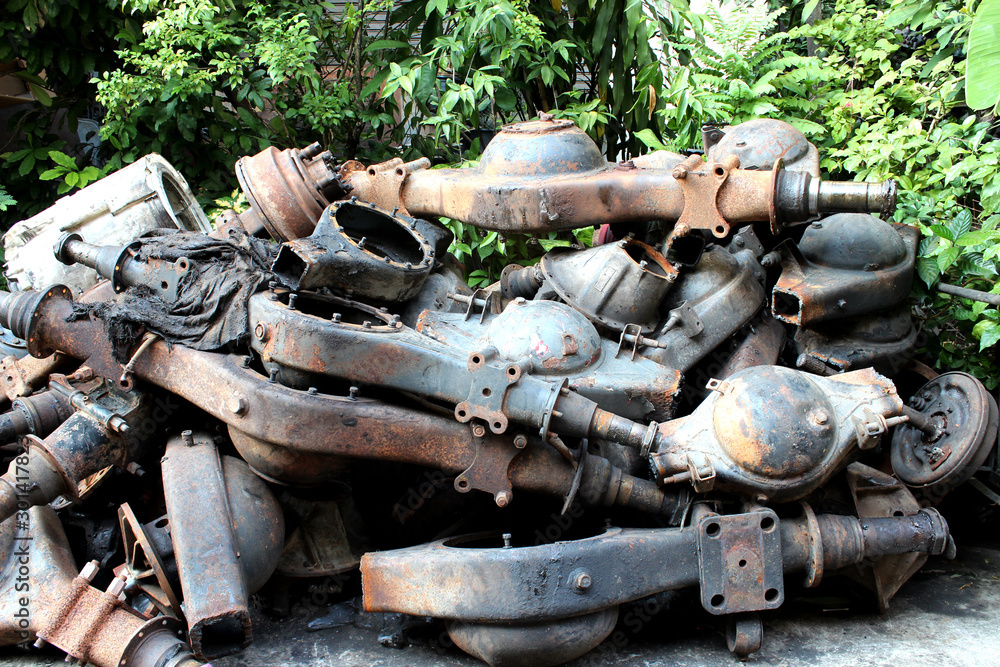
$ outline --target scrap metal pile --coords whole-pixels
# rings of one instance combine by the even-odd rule
[[[623,604],[686,587],[697,589],[706,612],[729,617],[729,649],[744,657],[762,644],[760,613],[782,606],[788,586],[813,586],[838,571],[870,587],[881,608],[931,554],[955,554],[947,523],[933,505],[983,467],[997,438],[997,405],[978,380],[961,372],[939,375],[910,359],[917,336],[906,301],[913,279],[918,231],[882,221],[895,205],[894,184],[823,181],[816,148],[785,122],[762,120],[704,131],[704,154],[656,153],[610,164],[587,135],[568,121],[544,118],[503,128],[473,168],[431,170],[429,161],[339,164],[317,144],[301,150],[269,150],[239,161],[236,174],[252,208],[212,230],[179,174],[152,155],[15,226],[5,237],[9,292],[0,295],[0,323],[10,331],[0,384],[11,404],[0,421],[7,472],[0,480],[1,636],[4,643],[49,642],[83,664],[179,667],[235,652],[251,643],[250,594],[312,577],[343,584],[360,568],[362,610],[441,619],[455,645],[493,665],[556,665],[582,655],[609,636]],[[447,251],[451,238],[441,217],[497,232],[538,234],[600,225],[599,246],[554,249],[531,266],[510,265],[490,288],[470,290]]]

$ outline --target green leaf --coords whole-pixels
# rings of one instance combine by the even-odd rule
[[[59,151],[52,151],[48,154],[50,158],[59,165],[76,172],[77,166],[75,159]]]
[[[377,40],[364,49],[363,53],[368,53],[379,50],[392,49],[409,48],[410,45],[406,42],[395,40],[384,39],[382,40]]]
[[[635,137],[648,147],[657,150],[664,150],[668,148],[656,136],[652,129],[646,128],[635,133]]]
[[[53,168],[43,172],[38,176],[39,180],[47,181],[54,180],[61,178],[66,173],[64,169],[57,168]]]
[[[951,222],[949,226],[952,231],[955,238],[960,237],[971,229],[973,218],[971,210],[967,208],[963,208],[955,217]]]
[[[934,224],[930,225],[930,229],[938,236],[951,241],[955,241],[955,236],[951,229],[946,226],[942,224]]]
[[[806,23],[809,17],[820,3],[820,0],[809,0],[803,9],[801,14],[803,23]]]
[[[546,252],[558,247],[568,247],[572,245],[571,241],[559,239],[538,239],[538,243]]]
[[[1000,0],[983,0],[978,9],[968,36],[966,51],[968,55],[966,62],[966,99],[969,107],[979,110],[995,107],[1000,99],[1000,37]]]
[[[980,340],[980,352],[996,344],[1000,339],[1000,323],[988,319],[984,319],[977,323],[973,328],[973,335]]]
[[[978,230],[974,232],[968,232],[959,237],[955,242],[956,246],[965,247],[978,245],[989,242],[998,236],[997,232],[991,231]]]
[[[35,166],[36,160],[35,156],[32,154],[27,155],[19,166],[18,171],[19,175],[24,176]]]
[[[916,264],[916,270],[918,275],[929,288],[937,283],[940,275],[940,271],[937,262],[934,258],[920,257]]]
[[[512,111],[516,106],[516,96],[512,91],[505,87],[496,88],[494,100],[497,107],[504,111]]]
[[[936,258],[938,267],[943,274],[957,259],[961,251],[958,247],[951,247],[943,250],[941,252]]]
[[[28,81],[28,86],[34,97],[44,106],[49,108],[52,104],[52,98],[46,90],[34,83]]]

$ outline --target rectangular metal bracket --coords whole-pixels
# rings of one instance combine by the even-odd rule
[[[784,601],[783,570],[779,519],[772,510],[763,509],[747,513],[732,515],[712,515],[704,517],[698,523],[699,572],[703,607],[710,613],[717,615],[773,609],[779,607]]]

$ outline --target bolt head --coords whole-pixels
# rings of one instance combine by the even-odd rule
[[[233,396],[228,399],[227,404],[231,413],[239,416],[245,414],[248,408],[247,400],[241,396]]]
[[[593,579],[591,575],[587,570],[579,569],[570,574],[570,581],[572,586],[576,592],[581,593],[585,592],[590,589],[593,583]]]
[[[810,421],[817,425],[823,425],[827,424],[830,418],[829,414],[825,410],[821,409],[814,409],[810,414]]]
[[[495,495],[495,501],[498,507],[503,508],[509,504],[510,500],[510,494],[506,491],[501,491]]]
[[[96,560],[92,560],[85,565],[82,569],[79,576],[89,582],[93,580],[99,570],[98,564]]]

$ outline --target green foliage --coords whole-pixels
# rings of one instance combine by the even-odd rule
[[[237,188],[227,195],[217,198],[204,208],[206,214],[213,226],[217,227],[221,224],[224,214],[231,211],[237,215],[250,208],[250,204],[242,190]]]
[[[0,177],[5,187],[20,203],[17,209],[11,208],[0,215],[0,228],[5,228],[18,219],[29,216],[51,205],[64,181],[43,181],[38,177],[51,166],[50,153],[68,151],[66,138],[77,133],[78,120],[92,116],[94,89],[89,82],[92,71],[111,68],[116,63],[114,28],[124,17],[117,0],[6,0],[0,16],[0,62],[8,62],[20,58],[27,68],[13,75],[22,79],[37,99],[37,103],[16,107],[10,119],[8,144],[0,145]]]
[[[1000,0],[983,0],[976,13],[968,38],[967,102],[970,107],[979,110],[993,108],[995,114],[1000,108],[1000,46]]]
[[[97,99],[107,111],[101,135],[128,161],[147,152],[160,152],[199,186],[204,200],[223,195],[235,186],[232,169],[236,159],[272,145],[287,146],[306,144],[318,138],[330,143],[335,139],[323,123],[336,122],[347,101],[336,83],[326,84],[316,64],[321,41],[329,36],[329,23],[320,4],[290,1],[267,5],[263,3],[199,0],[182,3],[136,0],[125,3],[127,8],[151,18],[143,23],[130,19],[124,22],[117,37],[127,46],[117,51],[123,65],[96,77]]]
[[[56,192],[61,195],[75,188],[84,188],[90,183],[106,175],[108,171],[108,167],[101,169],[91,165],[83,168],[78,168],[76,159],[56,150],[50,150],[47,157],[54,162],[55,166],[41,173],[38,178],[43,181],[60,181]]]
[[[6,191],[2,185],[0,185],[0,211],[5,211],[8,207],[16,205],[17,201]]]
[[[476,155],[475,139],[508,121],[531,118],[541,111],[572,119],[604,145],[611,159],[624,152],[638,153],[644,148],[636,133],[651,127],[662,133],[665,129],[653,112],[666,106],[662,96],[666,80],[661,61],[669,44],[697,19],[683,0],[657,3],[640,0],[595,0],[566,2],[538,0],[405,0],[393,11],[388,39],[373,43],[366,49],[387,60],[366,90],[379,92],[394,117],[400,119],[390,131],[397,142],[409,141],[413,151],[448,161],[459,161],[471,147]]]
[[[709,10],[703,39],[688,40],[692,61],[673,64],[673,106],[665,110],[666,124],[677,132],[676,139],[661,143],[655,136],[643,135],[650,147],[695,145],[702,122],[736,123],[762,113],[792,122],[818,146],[827,177],[866,180],[897,179],[900,189],[895,221],[917,226],[922,233],[917,270],[920,280],[913,293],[928,336],[927,351],[936,356],[941,366],[966,370],[995,388],[998,378],[992,346],[998,339],[997,311],[965,300],[944,296],[931,288],[940,280],[1000,293],[997,276],[1000,247],[1000,142],[994,137],[992,120],[971,114],[963,105],[966,61],[960,51],[971,23],[971,6],[959,0],[941,3],[896,0],[889,6],[863,0],[838,0],[814,26],[798,25],[774,34],[771,27],[781,12],[747,8],[729,19]],[[805,56],[803,46],[807,37],[816,45],[816,57]]]

